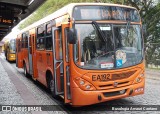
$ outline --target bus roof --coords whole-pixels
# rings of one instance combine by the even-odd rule
[[[89,5],[93,6],[91,5],[95,6],[93,5],[109,6],[116,6],[128,8],[136,9],[136,8],[129,6],[117,4],[105,3],[71,3],[67,5],[58,10],[42,19],[41,19],[38,21],[25,28],[20,31],[20,33],[25,32],[27,30],[29,30],[42,24],[54,19],[64,15],[67,14],[69,14],[71,18],[72,14],[72,10],[75,6],[79,6],[84,5],[82,6]]]

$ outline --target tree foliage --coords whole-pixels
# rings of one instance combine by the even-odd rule
[[[44,4],[31,15],[21,24],[20,23],[19,29],[22,29],[41,19],[42,18],[43,18],[59,9],[66,5],[70,3],[85,2],[101,2],[101,0],[47,0]],[[107,2],[109,0],[103,0],[103,2]]]

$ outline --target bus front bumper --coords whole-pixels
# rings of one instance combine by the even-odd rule
[[[137,84],[131,85],[124,87],[116,88],[108,90],[104,90],[88,91],[83,91],[82,89],[78,88],[73,88],[72,95],[72,105],[78,107],[86,105],[89,105],[98,103],[112,100],[116,99],[120,99],[123,98],[137,95],[142,94],[144,94],[144,90],[145,80],[143,80],[143,81]]]
[[[8,56],[8,60],[11,61],[15,61],[16,59],[15,54],[9,54]]]

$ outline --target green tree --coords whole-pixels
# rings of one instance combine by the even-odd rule
[[[86,2],[102,2],[102,0],[48,0],[39,8],[31,15],[21,24],[20,23],[19,29],[22,29],[41,19],[52,13],[66,5],[70,3]],[[103,2],[107,2],[109,0],[103,0]]]
[[[146,62],[147,67],[149,63],[155,63],[156,60],[159,59],[160,55],[159,51],[156,50],[160,50],[160,20],[160,3],[156,4],[157,5],[153,4],[153,0],[124,0],[126,1],[121,1],[122,4],[130,5],[138,9],[141,17],[142,18],[142,22],[146,27],[146,33],[143,35],[144,37],[145,48]],[[120,1],[121,0],[114,0],[114,3],[116,3]]]

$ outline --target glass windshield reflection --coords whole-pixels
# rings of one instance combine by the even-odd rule
[[[9,44],[9,46],[11,53],[15,53],[16,46],[15,45],[15,40],[11,40]]]
[[[94,24],[76,24],[75,26],[78,32],[78,42],[74,47],[74,53],[76,54],[75,59],[76,64],[81,67],[88,69],[110,69],[121,68],[135,65],[141,62],[142,58],[142,52],[141,39],[140,26],[138,25],[129,25],[129,27],[125,27],[128,25],[120,25],[102,24],[98,24],[99,27],[101,31],[105,37],[105,40],[102,38]]]

